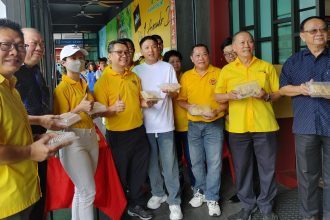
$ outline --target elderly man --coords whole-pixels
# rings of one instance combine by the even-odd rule
[[[218,202],[219,198],[220,182],[220,175],[222,164],[222,153],[223,133],[224,123],[223,118],[227,105],[217,103],[214,97],[215,86],[221,70],[209,64],[209,52],[207,46],[203,44],[198,44],[193,47],[191,55],[191,59],[194,64],[194,68],[184,73],[180,81],[181,85],[180,93],[178,98],[178,102],[180,106],[188,111],[188,139],[192,169],[195,179],[194,192],[194,196],[189,202],[192,207],[200,207],[205,201],[207,202],[208,210],[210,216],[219,216],[221,213]],[[192,109],[197,106],[207,106],[210,110],[196,115],[192,113]]]
[[[330,56],[330,50],[326,47],[328,38],[327,33],[327,24],[321,17],[309,17],[302,22],[300,28],[300,39],[306,43],[307,48],[295,54],[288,59],[283,67],[280,79],[281,91],[282,95],[292,96],[294,113],[293,130],[295,137],[297,167],[298,187],[299,197],[301,201],[300,208],[300,212],[304,220],[316,220],[321,213],[322,207],[319,206],[321,198],[320,192],[318,188],[319,179],[323,172],[324,187],[323,192],[323,219],[330,219],[330,191],[329,187],[330,183],[330,103],[329,96],[317,97],[311,97],[308,85],[310,81],[321,82],[330,82],[329,64]],[[330,89],[326,87],[326,92]]]
[[[44,41],[39,31],[33,28],[23,28],[22,31],[24,35],[24,41],[26,45],[28,45],[25,58],[24,63],[14,75],[17,79],[16,88],[19,92],[26,109],[29,115],[47,117],[49,118],[49,123],[52,123],[52,117],[47,116],[47,114],[51,113],[50,98],[49,88],[47,87],[40,70],[39,64],[44,54]],[[46,191],[47,163],[47,160],[38,164],[38,175],[39,173],[41,191],[43,195],[41,199],[37,202],[32,211],[30,219],[33,220],[42,220],[44,216],[45,199]],[[40,135],[46,132],[46,128],[39,125],[32,125],[32,132],[34,136]]]
[[[230,220],[249,220],[253,211],[258,206],[265,220],[279,219],[273,211],[273,204],[277,191],[275,179],[275,168],[277,144],[276,143],[276,132],[279,128],[275,118],[273,110],[270,101],[273,101],[279,97],[278,91],[279,87],[278,78],[275,69],[272,65],[253,56],[254,44],[253,38],[249,32],[241,31],[234,35],[233,40],[233,48],[239,58],[228,64],[222,70],[216,88],[216,99],[220,102],[229,102],[229,142],[234,163],[235,169],[237,193],[243,207],[241,211],[229,217]],[[252,96],[241,99],[241,94],[238,93],[238,86],[251,81],[257,84],[257,92]],[[261,192],[257,199],[253,187],[253,154],[256,155],[260,180]]]
[[[44,120],[39,117],[34,116],[28,117],[27,113],[22,102],[18,92],[15,88],[16,79],[13,74],[20,69],[26,54],[26,48],[28,45],[24,44],[23,34],[18,24],[6,19],[0,19],[0,117],[0,131],[1,129],[0,141],[0,219],[13,220],[27,220],[34,204],[39,200],[41,195],[36,161],[42,161],[55,154],[60,147],[50,147],[46,145],[51,135],[45,135],[40,140],[33,143],[33,138],[31,128],[29,123],[36,124],[43,124]]]
[[[142,87],[139,77],[134,73],[127,69],[128,56],[130,56],[129,50],[125,41],[111,41],[108,47],[109,59],[111,62],[111,66],[105,69],[104,73],[95,85],[95,90],[94,95],[96,100],[109,107],[106,112],[102,116],[106,117],[106,138],[112,150],[114,159],[123,188],[128,194],[128,215],[135,216],[145,220],[150,219],[154,216],[149,210],[145,208],[146,202],[144,198],[143,185],[146,180],[149,162],[150,148],[143,123],[143,116],[141,110],[141,106],[146,108],[150,107],[155,103],[148,103],[142,100],[140,93]]]

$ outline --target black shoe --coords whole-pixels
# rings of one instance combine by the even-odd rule
[[[133,216],[135,216],[143,220],[148,220],[154,217],[153,216],[153,215],[150,210],[147,209],[142,206],[138,205],[136,205],[136,206],[132,208],[130,207],[127,211],[128,215]]]
[[[276,214],[272,212],[273,213],[266,214],[262,214],[263,218],[263,220],[279,220],[279,217],[276,215],[278,214]]]
[[[237,195],[237,194],[234,195],[228,200],[233,203],[237,203],[241,201],[239,199]]]
[[[228,217],[228,220],[251,220],[251,216],[254,211],[256,210],[255,208],[251,210],[245,210],[243,207],[239,212],[232,215]]]

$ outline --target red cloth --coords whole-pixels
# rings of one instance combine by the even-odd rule
[[[111,152],[107,144],[105,139],[97,127],[96,130],[100,138],[99,145],[99,155],[98,164],[95,176],[96,190],[96,195],[94,203],[94,206],[100,209],[104,213],[114,220],[120,220],[121,216],[125,209],[127,203],[113,160]],[[71,204],[74,192],[74,186],[64,170],[58,158],[52,158],[48,160],[47,186],[46,201],[46,205],[45,212],[58,209],[71,207]]]

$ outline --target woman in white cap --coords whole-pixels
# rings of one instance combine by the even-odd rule
[[[89,53],[84,49],[80,48],[76,45],[67,45],[62,50],[60,54],[61,61],[67,72],[62,77],[61,83],[55,88],[54,95],[54,113],[59,114],[70,112],[80,114],[81,120],[72,126],[67,130],[75,132],[80,138],[65,149],[60,151],[60,160],[62,165],[75,186],[75,190],[72,205],[72,220],[93,220],[93,204],[96,192],[95,187],[94,176],[97,165],[99,149],[95,130],[92,118],[87,114],[93,109],[93,97],[89,90],[85,81],[80,78],[80,74],[82,67],[85,63],[84,58]]]

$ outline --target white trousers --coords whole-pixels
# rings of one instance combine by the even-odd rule
[[[74,190],[74,195],[72,205],[72,220],[94,220],[93,207],[96,192],[94,179],[94,175],[96,170],[98,159],[99,150],[97,138],[97,135],[94,128],[90,129],[84,129],[70,128],[69,131],[73,131],[76,135],[80,137],[77,141],[75,141],[70,145],[61,149],[59,153],[61,163],[69,177],[70,177],[75,187]]]

